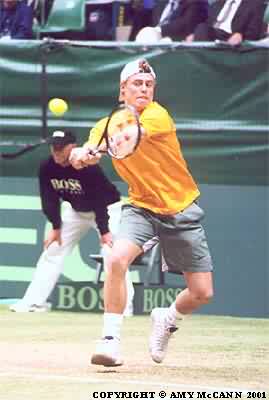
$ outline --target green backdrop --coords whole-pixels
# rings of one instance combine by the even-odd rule
[[[133,46],[118,48],[87,47],[83,48],[36,41],[15,41],[15,43],[0,43],[0,144],[9,140],[28,141],[35,140],[44,133],[44,108],[51,97],[63,97],[69,102],[69,110],[62,120],[48,113],[47,128],[48,135],[55,128],[68,127],[77,131],[82,141],[87,137],[89,129],[99,118],[107,114],[117,100],[119,73],[124,64],[140,55],[147,57],[156,70],[158,83],[157,99],[168,108],[175,120],[186,156],[196,177],[200,182],[236,184],[267,184],[268,118],[269,48],[246,46],[240,51],[228,48],[210,47],[190,47],[141,49]],[[0,169],[4,176],[17,176],[19,170],[22,176],[33,176],[36,172],[32,168],[38,161],[45,149],[41,149],[14,162],[1,162]]]
[[[248,316],[269,316],[269,256],[268,247],[269,237],[268,144],[269,100],[268,91],[269,49],[250,44],[238,49],[222,48],[216,45],[190,46],[176,44],[171,48],[164,46],[145,49],[131,45],[119,48],[96,43],[88,48],[83,48],[51,43],[13,41],[8,43],[0,42],[0,152],[14,151],[14,143],[26,143],[33,142],[59,128],[72,128],[78,133],[81,143],[86,139],[89,129],[99,118],[108,113],[117,100],[119,72],[125,63],[139,56],[147,57],[154,67],[158,78],[157,97],[160,103],[167,106],[175,120],[185,156],[202,192],[201,203],[206,212],[205,225],[215,267],[215,283],[216,295],[213,303],[203,308],[200,312]],[[36,176],[39,161],[49,153],[47,147],[43,146],[13,161],[0,160],[0,298],[21,296],[33,273],[36,261],[41,251],[46,228],[45,219],[40,209]],[[95,278],[95,267],[89,260],[89,254],[99,250],[97,237],[92,233],[85,238],[67,261],[62,281],[87,281]],[[52,97],[63,97],[69,102],[69,110],[63,118],[54,117],[48,112],[45,120],[47,100]],[[126,188],[112,169],[110,160],[103,161],[104,170],[120,187],[122,193],[126,195]],[[183,285],[181,281],[167,274],[164,284],[174,286]],[[136,275],[137,282],[143,280],[143,275]]]

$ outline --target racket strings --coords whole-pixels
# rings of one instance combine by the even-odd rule
[[[89,152],[94,155],[99,152],[103,153],[104,152],[108,153],[110,156],[118,159],[122,159],[127,157],[133,153],[139,144],[141,137],[141,129],[138,115],[134,109],[128,106],[120,106],[113,110],[108,118],[104,131],[97,145],[97,149]],[[106,150],[101,149],[104,143],[106,144]]]
[[[140,130],[136,120],[133,115],[128,115],[127,117],[124,115],[125,120],[114,122],[111,118],[111,124],[108,125],[108,150],[111,155],[117,158],[124,158],[131,154],[135,149],[137,145],[139,139]],[[118,116],[114,116],[117,120],[120,116],[122,119],[122,115]]]

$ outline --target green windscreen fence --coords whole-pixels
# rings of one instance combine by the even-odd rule
[[[15,152],[22,144],[35,143],[56,129],[69,128],[77,132],[81,144],[86,140],[89,130],[97,120],[107,114],[117,101],[120,71],[127,62],[139,57],[147,57],[157,73],[157,86],[156,97],[160,103],[167,107],[175,120],[185,156],[202,192],[200,203],[206,214],[204,222],[214,265],[215,298],[212,303],[202,308],[203,313],[260,317],[269,317],[268,229],[269,213],[268,165],[269,121],[269,49],[250,42],[237,49],[225,48],[213,43],[186,45],[175,43],[171,46],[155,46],[145,49],[134,44],[122,45],[110,43],[31,41],[0,41],[0,153]],[[50,226],[42,212],[38,191],[37,171],[41,159],[48,154],[47,146],[43,145],[33,151],[13,160],[0,160],[0,298],[21,298],[34,273],[37,261],[42,251],[44,239]],[[90,231],[66,259],[64,271],[60,281],[69,284],[93,281],[96,275],[96,266],[88,254],[99,252],[99,241],[96,231]],[[53,116],[47,109],[47,101],[53,97],[61,97],[68,101],[69,111],[61,118]],[[104,171],[118,186],[122,193],[126,195],[126,186],[115,173],[108,157],[103,157]],[[164,286],[157,292],[164,297],[164,290],[176,290],[182,283],[171,274],[165,274]],[[143,282],[143,271],[131,271],[134,282]]]
[[[268,142],[269,100],[268,96],[269,70],[269,49],[248,44],[238,50],[213,46],[187,46],[179,45],[145,48],[129,45],[119,47],[112,44],[106,46],[85,42],[61,43],[53,41],[13,41],[0,43],[0,152],[14,151],[14,144],[32,143],[49,134],[55,129],[70,128],[77,132],[81,143],[86,140],[89,130],[97,120],[107,114],[117,101],[120,71],[127,62],[141,56],[146,57],[153,66],[157,75],[156,99],[168,108],[176,123],[178,135],[182,143],[184,154],[196,179],[201,183],[252,185],[263,185],[268,183]],[[44,146],[15,160],[0,160],[0,172],[2,176],[35,176],[40,157],[45,155],[49,149]],[[53,116],[46,108],[47,102],[51,97],[61,97],[68,101],[69,109],[63,118]],[[104,165],[113,179],[120,179],[115,176],[108,159]]]

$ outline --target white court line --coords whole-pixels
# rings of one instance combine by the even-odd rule
[[[160,383],[160,382],[145,380],[147,381],[140,380],[112,379],[114,380],[106,379],[98,379],[98,378],[61,375],[39,374],[32,372],[21,372],[16,370],[12,371],[0,372],[0,377],[6,377],[29,378],[39,380],[66,381],[76,383],[95,384],[121,384],[119,385],[128,384],[146,386],[148,385],[158,387],[164,389],[169,389],[167,388],[192,391],[197,392],[197,391],[216,392],[242,392],[242,395],[245,395],[250,392],[256,392],[263,391],[259,389],[255,389],[220,387],[208,386],[187,384],[167,383]]]

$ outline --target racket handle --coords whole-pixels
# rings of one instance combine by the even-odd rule
[[[89,155],[95,156],[96,154],[101,153],[107,153],[107,152],[106,150],[98,149],[89,149],[88,154],[89,152]]]

